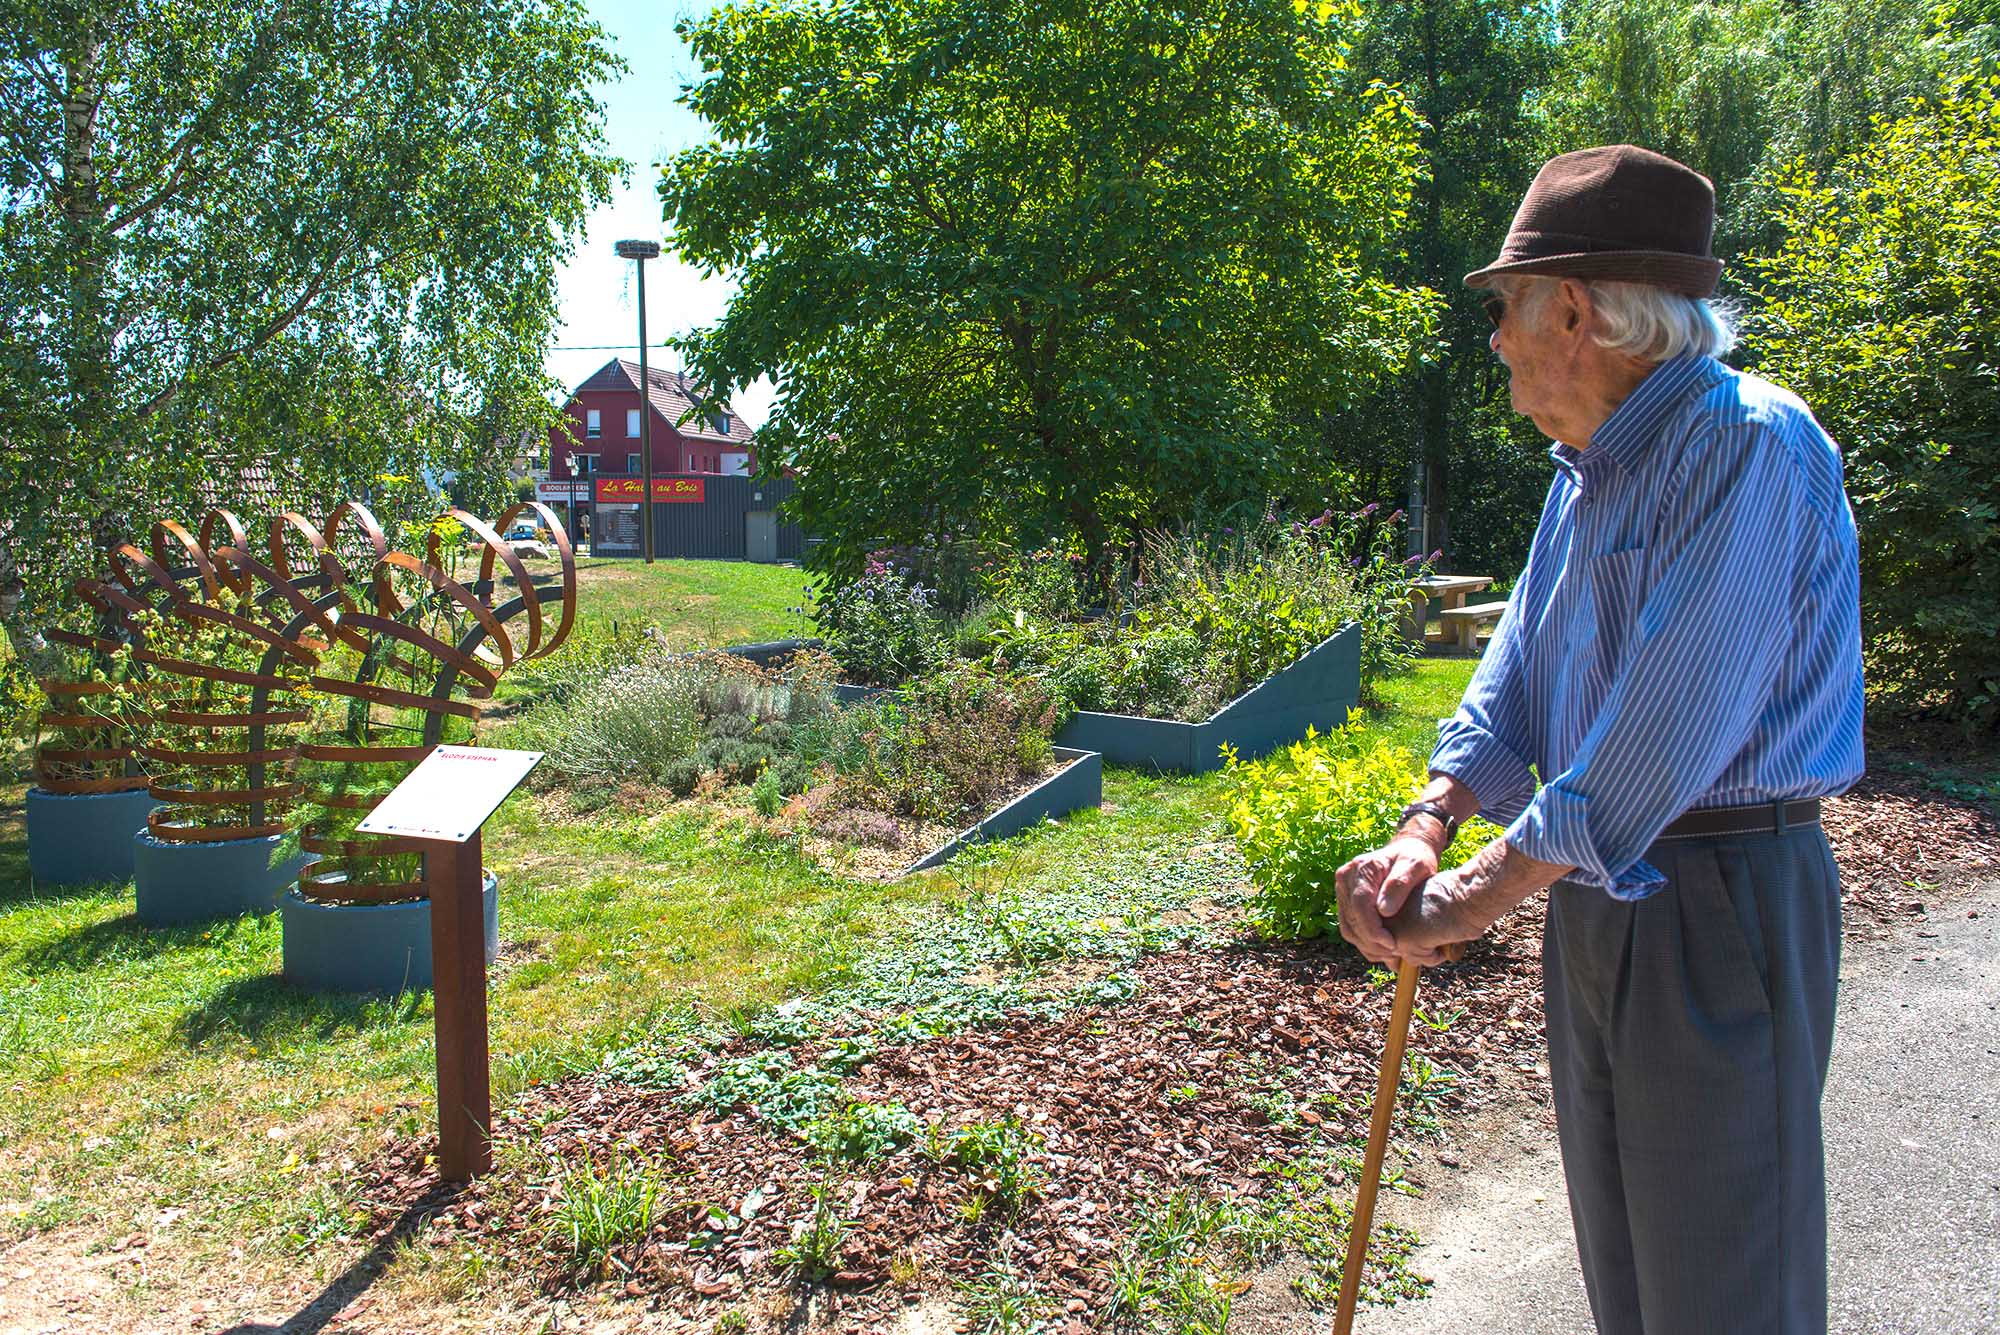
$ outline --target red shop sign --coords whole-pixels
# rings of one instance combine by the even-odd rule
[[[666,502],[699,503],[704,501],[705,480],[701,478],[670,477],[654,479],[652,499],[656,503]],[[637,502],[644,500],[644,478],[622,476],[596,479],[595,499],[600,503]]]

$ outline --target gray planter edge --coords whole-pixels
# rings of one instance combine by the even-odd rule
[[[31,882],[41,890],[127,882],[133,878],[133,833],[145,828],[147,812],[162,805],[144,789],[98,794],[53,793],[31,785],[23,797],[23,817]]]
[[[325,993],[397,995],[407,990],[425,990],[432,986],[430,943],[430,903],[428,899],[390,904],[328,904],[306,899],[294,886],[278,900],[285,934],[281,975],[288,984],[305,990]],[[498,945],[498,877],[489,869],[482,869],[482,918],[487,965],[496,961]],[[392,956],[399,948],[405,955],[399,966]]]
[[[1057,818],[1085,809],[1102,805],[1102,757],[1094,752],[1058,746],[1054,754],[1064,765],[1042,782],[898,873],[898,878],[941,865],[973,844],[1003,839],[1019,833],[1051,817]]]
[[[1055,735],[1059,745],[1097,749],[1109,763],[1187,773],[1206,773],[1222,767],[1221,748],[1226,743],[1248,759],[1302,738],[1309,726],[1324,731],[1340,725],[1359,701],[1360,625],[1350,622],[1293,662],[1218,709],[1208,719],[1194,723],[1096,711],[1081,711]]]

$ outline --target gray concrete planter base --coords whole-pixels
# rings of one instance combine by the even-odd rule
[[[25,812],[31,879],[42,888],[123,882],[132,878],[134,870],[134,833],[145,828],[147,814],[160,804],[144,790],[99,794],[59,794],[32,787],[26,793]]]
[[[283,934],[283,976],[289,983],[312,991],[394,993],[431,988],[433,977],[430,901],[374,905],[323,904],[303,897],[294,888],[281,902]],[[488,871],[481,882],[485,957],[489,966],[498,956],[497,879]]]
[[[1063,766],[1043,782],[903,870],[901,876],[938,866],[973,844],[1007,838],[1050,818],[1058,818],[1082,809],[1102,806],[1102,759],[1095,753],[1057,746],[1054,757]]]
[[[1093,711],[1078,712],[1056,735],[1057,745],[1099,751],[1109,763],[1187,773],[1205,773],[1222,767],[1221,747],[1227,743],[1245,758],[1260,756],[1304,737],[1309,726],[1323,732],[1341,725],[1359,701],[1360,625],[1351,622],[1295,661],[1231,701],[1203,722],[1191,723]]]
[[[128,838],[132,849],[137,915],[148,926],[166,926],[249,913],[269,913],[276,905],[278,896],[297,876],[306,859],[303,854],[275,861],[282,836],[199,843],[173,843],[159,840],[143,828]]]

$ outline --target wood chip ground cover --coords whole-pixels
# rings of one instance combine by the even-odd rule
[[[430,1249],[465,1247],[527,1263],[548,1293],[588,1284],[555,1228],[565,1172],[645,1164],[661,1184],[655,1225],[612,1250],[599,1291],[666,1325],[796,1320],[801,1294],[811,1293],[812,1324],[839,1329],[889,1329],[900,1311],[928,1296],[975,1304],[997,1277],[1017,1276],[1036,1324],[1069,1331],[1130,1325],[1135,1228],[1170,1199],[1228,1200],[1269,1222],[1334,1202],[1316,1218],[1322,1277],[1329,1278],[1368,1116],[1387,982],[1336,945],[1258,943],[1234,926],[1227,850],[1211,844],[1116,907],[1085,887],[976,905],[931,924],[900,953],[858,965],[844,988],[770,1012],[720,1044],[686,1034],[610,1055],[603,1071],[531,1089],[495,1128],[505,1171],[450,1199],[420,1235]],[[1545,1099],[1538,961],[1539,910],[1520,912],[1463,964],[1428,973],[1401,1104],[1392,1176],[1411,1187],[1423,1173],[1419,1144],[1500,1082]],[[1909,776],[1885,775],[1828,804],[1826,821],[1850,900],[1849,930],[1869,933],[1916,902],[1912,889],[2000,866],[2000,827],[1980,804],[1943,797]],[[1035,1189],[1013,1209],[995,1201],[991,1173],[924,1153],[965,1128],[992,1128],[1014,1119],[1025,1132]],[[857,1162],[829,1157],[809,1143],[814,1111],[855,1107],[905,1110],[920,1133],[888,1153]],[[820,1100],[801,1111],[703,1100],[717,1075],[761,1053],[782,1054],[772,1069],[823,1074]],[[382,1227],[436,1186],[422,1143],[405,1143],[374,1165],[362,1202]],[[1225,1314],[1241,1268],[1265,1257],[1248,1244],[1216,1247],[1203,1280]],[[819,1284],[805,1285],[785,1251],[815,1221],[830,1239]],[[1381,1289],[1418,1282],[1398,1272],[1407,1241],[1390,1235],[1370,1276]]]

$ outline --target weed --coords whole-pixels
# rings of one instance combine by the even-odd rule
[[[567,1250],[571,1266],[593,1277],[599,1276],[620,1247],[644,1240],[660,1212],[661,1183],[655,1169],[649,1163],[628,1161],[620,1155],[601,1171],[589,1160],[561,1171],[551,1227]]]
[[[1446,1101],[1457,1089],[1459,1081],[1457,1074],[1448,1068],[1434,1063],[1421,1053],[1406,1054],[1404,1072],[1399,1087],[1398,1108],[1407,1129],[1431,1136],[1442,1135]]]
[[[721,1314],[716,1320],[712,1328],[713,1335],[741,1335],[748,1327],[748,1318],[741,1309],[732,1309]]]
[[[283,1240],[288,1249],[297,1254],[309,1254],[321,1246],[348,1236],[368,1223],[369,1213],[360,1206],[349,1189],[341,1183],[322,1183],[307,1193],[283,1232]]]
[[[995,1259],[978,1279],[964,1286],[965,1313],[970,1329],[980,1335],[1024,1335],[1036,1327],[1053,1306],[1052,1300],[1038,1290],[1005,1259]]]
[[[926,1138],[925,1152],[942,1166],[964,1169],[975,1176],[981,1188],[1009,1218],[1042,1189],[1043,1171],[1028,1157],[1043,1145],[1045,1137],[1023,1126],[1017,1116],[1010,1115],[998,1122],[977,1122],[944,1136],[934,1126]]]
[[[852,1224],[840,1214],[837,1184],[830,1174],[809,1189],[813,1200],[812,1210],[794,1226],[790,1242],[773,1250],[773,1260],[782,1269],[808,1280],[822,1280],[839,1269],[842,1249]]]

